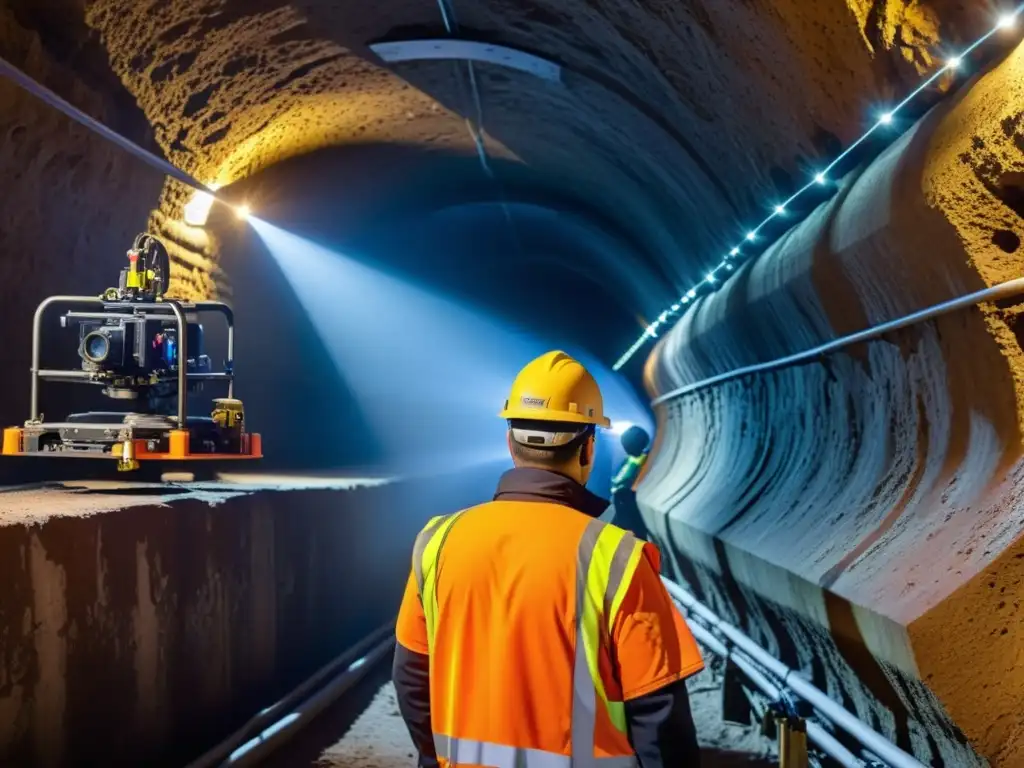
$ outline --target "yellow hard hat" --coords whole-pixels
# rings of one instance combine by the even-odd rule
[[[501,418],[575,423],[610,427],[610,421],[603,413],[603,400],[597,382],[583,365],[562,351],[551,351],[528,363],[520,372],[513,383],[510,395],[503,410],[498,414]]]

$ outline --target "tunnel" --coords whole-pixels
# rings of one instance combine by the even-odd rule
[[[136,234],[151,232],[169,253],[168,295],[186,302],[223,301],[233,309],[235,392],[263,446],[258,461],[195,463],[179,481],[152,464],[133,476],[104,461],[0,455],[0,628],[0,765],[187,765],[396,615],[416,534],[430,518],[489,500],[510,461],[500,409],[518,369],[548,349],[566,350],[595,374],[614,428],[599,436],[589,488],[606,498],[624,454],[617,437],[632,423],[655,435],[635,500],[668,581],[919,764],[950,767],[1023,765],[1024,387],[1020,287],[1024,207],[1024,10],[1010,2],[942,0],[378,0],[0,0],[0,305],[0,427],[21,427],[30,416],[33,312],[48,295],[97,296],[116,281]],[[372,705],[323,738],[364,740],[330,765],[415,765],[384,674]],[[706,753],[711,765],[731,751],[774,761],[755,723],[724,725],[717,711],[737,668],[721,660],[707,696],[719,742]],[[92,390],[45,381],[38,394],[46,419],[120,407]],[[76,336],[46,315],[44,366],[77,365]],[[219,365],[228,336],[215,317],[204,321],[206,350]],[[848,732],[834,736],[869,762]]]

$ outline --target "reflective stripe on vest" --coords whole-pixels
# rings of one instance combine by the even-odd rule
[[[434,735],[434,743],[437,754],[454,765],[483,765],[489,768],[575,768],[583,764],[580,758],[536,749],[522,748],[464,739],[457,739],[441,735]],[[635,757],[631,756],[595,758],[586,765],[592,765],[596,768],[634,768],[637,764]]]
[[[418,591],[426,622],[428,642],[428,650],[433,651],[437,612],[436,589],[436,574],[441,548],[450,529],[463,513],[459,513],[432,518],[422,532],[417,536],[413,553],[413,568],[418,587]]]
[[[642,554],[644,543],[619,527],[594,519],[589,521],[578,543],[576,569],[576,631],[571,722],[571,742],[575,754],[571,757],[561,754],[437,735],[434,740],[459,750],[457,755],[438,747],[438,755],[462,763],[514,768],[525,766],[541,768],[597,766],[628,768],[637,764],[634,756],[599,758],[594,756],[598,699],[618,732],[627,733],[624,702],[609,700],[599,670],[599,649],[608,646],[615,619]],[[441,548],[449,532],[461,513],[431,519],[416,540],[413,567],[427,626],[428,648],[432,651],[437,623],[436,580]],[[463,750],[470,754],[487,754],[487,761],[481,763],[463,755]],[[579,748],[587,744],[582,755]]]

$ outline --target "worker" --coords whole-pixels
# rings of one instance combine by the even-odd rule
[[[507,441],[515,467],[502,476],[492,502],[430,520],[414,542],[411,571],[397,621],[393,677],[400,710],[418,752],[420,768],[453,766],[499,768],[670,768],[699,766],[700,754],[684,680],[704,668],[699,649],[661,581],[658,549],[598,517],[608,503],[583,487],[592,468],[596,428],[609,426],[597,382],[580,363],[558,350],[537,358],[522,369],[500,414],[508,423]]]
[[[626,458],[611,482],[612,500],[614,511],[612,522],[632,533],[640,539],[645,540],[650,538],[648,529],[639,509],[636,498],[636,488],[643,468],[648,457],[649,435],[642,427],[633,424],[621,436],[621,444],[626,454]]]

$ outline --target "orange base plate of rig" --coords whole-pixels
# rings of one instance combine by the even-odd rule
[[[20,427],[4,428],[0,455],[117,460],[119,471],[137,470],[139,462],[218,461],[263,458],[260,434],[246,432],[243,403],[234,397],[234,316],[228,305],[214,301],[187,302],[164,297],[170,262],[165,248],[154,236],[145,233],[136,237],[116,288],[109,288],[99,296],[50,296],[38,306],[33,320],[30,418]],[[39,390],[41,381],[101,387],[105,397],[144,405],[143,412],[104,411],[73,414],[58,422],[43,421]],[[76,328],[80,369],[45,369],[41,364],[43,318],[47,310],[57,305],[70,306],[61,319],[62,328]],[[222,369],[217,371],[204,350],[204,328],[199,317],[205,313],[222,316],[226,325],[226,356]],[[188,395],[219,384],[227,387],[226,397],[213,398],[209,417],[188,414]]]
[[[24,437],[26,428],[20,427],[4,428],[1,454],[5,456],[33,456],[71,458],[116,459],[120,462],[143,461],[243,460],[263,458],[261,435],[257,433],[242,433],[240,440],[240,451],[236,453],[220,452],[193,452],[190,448],[190,430],[170,430],[167,435],[167,451],[152,450],[153,441],[145,439],[132,439],[110,444],[107,450],[74,451],[26,450]]]

